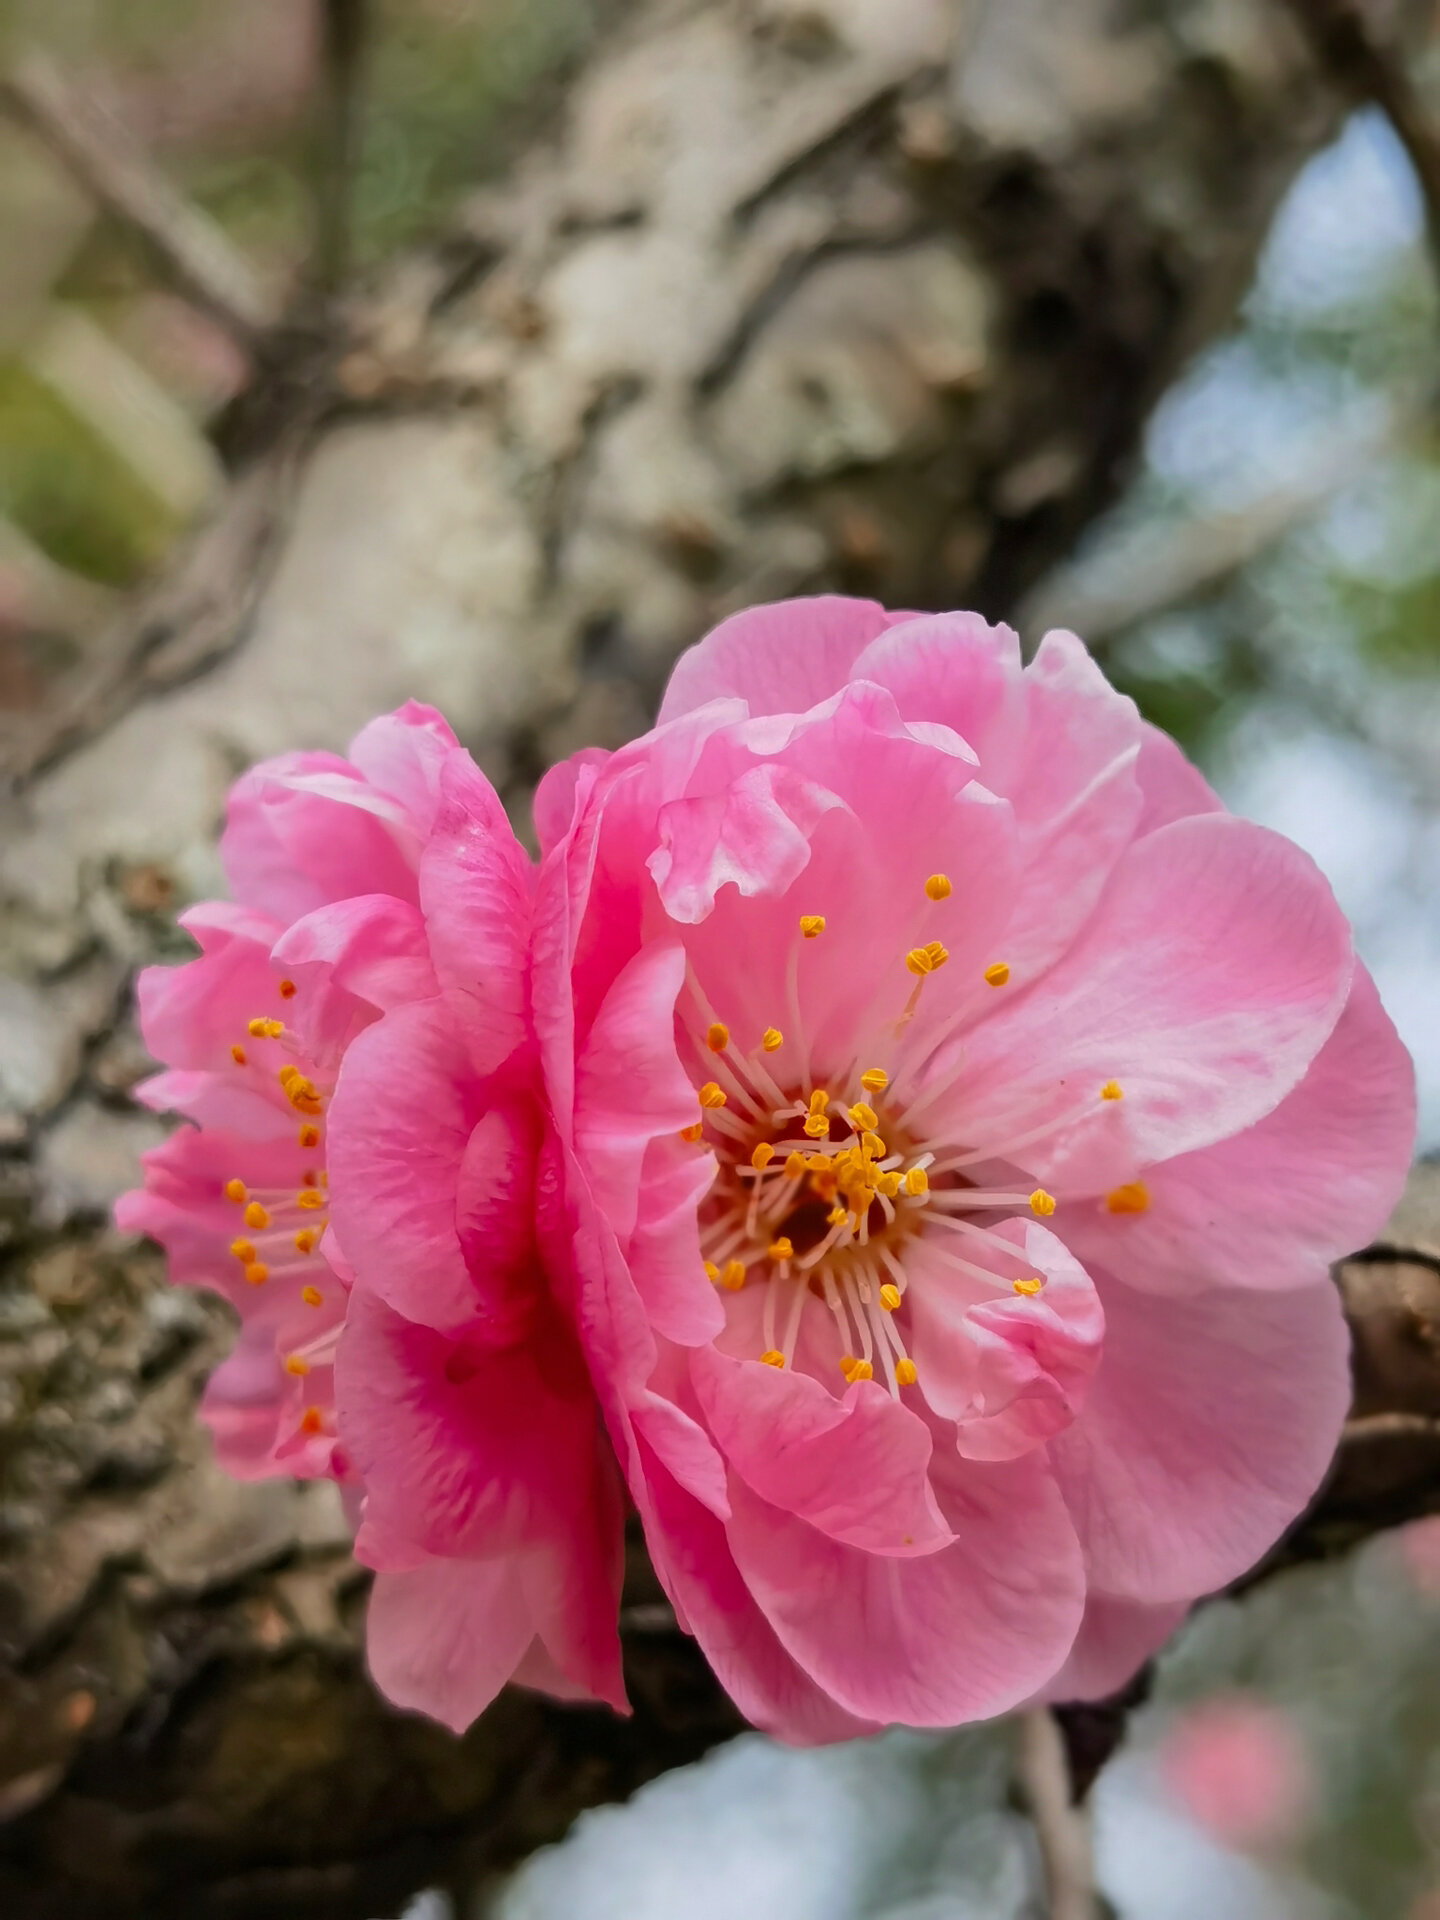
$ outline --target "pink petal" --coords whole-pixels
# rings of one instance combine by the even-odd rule
[[[1142,726],[1142,740],[1137,772],[1145,803],[1136,831],[1138,835],[1148,833],[1183,817],[1224,811],[1223,803],[1170,737],[1148,723]]]
[[[929,1485],[931,1438],[925,1423],[874,1382],[859,1383],[837,1400],[816,1380],[789,1369],[781,1371],[753,1359],[734,1359],[708,1347],[696,1349],[690,1360],[691,1375],[714,1440],[731,1467],[764,1501],[797,1517],[836,1541],[882,1555],[924,1555],[948,1544],[952,1537]]]
[[[1050,1702],[1101,1700],[1118,1691],[1154,1653],[1167,1643],[1190,1610],[1187,1600],[1152,1607],[1094,1592],[1088,1595],[1081,1629],[1067,1661],[1041,1691],[1040,1700]]]
[[[663,1135],[651,1141],[644,1155],[640,1180],[641,1199],[627,1253],[629,1270],[653,1326],[665,1338],[690,1347],[711,1341],[724,1325],[724,1310],[703,1266],[697,1225],[698,1209],[714,1179],[713,1157],[672,1136]]]
[[[270,964],[270,949],[282,929],[266,916],[230,903],[212,902],[191,908],[179,920],[200,944],[202,957],[178,966],[153,966],[141,972],[136,986],[140,1025],[147,1047],[156,1058],[178,1068],[229,1068],[231,1045],[245,1041],[248,1019],[283,1011],[277,993],[279,975]]]
[[[594,776],[612,757],[606,749],[582,748],[565,760],[552,765],[540,779],[531,805],[537,842],[543,858],[549,856],[560,844],[572,826],[577,808],[588,795]]]
[[[434,997],[439,990],[430,958],[424,923],[415,905],[386,894],[363,894],[319,908],[292,924],[274,945],[273,960],[299,989],[287,1016],[305,1051],[317,1062],[336,1063],[350,1040],[379,1014],[410,1001]]]
[[[400,804],[370,785],[349,763],[332,754],[285,754],[251,768],[232,787],[219,851],[233,892],[240,901],[286,923],[330,901],[361,893],[387,892],[415,900],[414,867],[422,840]]]
[[[843,1546],[760,1500],[741,1480],[731,1478],[732,1519],[726,1532],[742,1576],[785,1649],[838,1705],[860,1718],[919,1726],[951,1726],[1006,1711],[1034,1694],[1062,1664],[1075,1638],[1083,1610],[1084,1582],[1079,1549],[1054,1482],[1040,1460],[974,1464],[937,1449],[931,1473],[956,1544],[921,1558],[895,1559]]]
[[[1150,1604],[1194,1598],[1245,1573],[1303,1508],[1328,1468],[1350,1398],[1349,1340],[1336,1289],[1327,1281],[1281,1294],[1198,1289],[1186,1297],[1159,1299],[1099,1275],[1108,1324],[1104,1356],[1081,1417],[1050,1445],[1050,1454],[1085,1549],[1087,1569],[1095,1587]]]
[[[411,700],[392,713],[369,722],[350,742],[348,760],[371,785],[399,803],[422,839],[430,833],[440,802],[441,772],[447,761],[460,750],[450,726],[436,709]]]
[[[668,915],[677,922],[694,924],[710,913],[719,888],[733,884],[741,896],[785,892],[809,863],[811,838],[822,815],[845,804],[836,794],[787,767],[766,763],[749,769],[722,790],[667,802],[659,811],[659,845],[646,861]]]
[[[519,1556],[507,1554],[483,1559],[433,1559],[409,1570],[377,1573],[367,1613],[366,1646],[369,1669],[379,1689],[394,1705],[423,1712],[461,1734],[513,1676],[534,1636],[534,1624],[524,1589]]]
[[[849,678],[853,662],[868,642],[890,625],[914,616],[890,613],[874,602],[827,595],[751,607],[726,619],[678,660],[660,708],[659,721],[662,725],[714,699],[736,695],[746,700],[753,714],[805,712],[837,690]]]
[[[1142,1291],[1185,1292],[1198,1282],[1281,1290],[1320,1280],[1336,1259],[1376,1238],[1403,1190],[1415,1137],[1414,1070],[1366,970],[1357,964],[1346,1009],[1303,1080],[1271,1113],[1231,1139],[1154,1166],[1144,1176],[1151,1203],[1145,1213],[1118,1215],[1080,1204],[1066,1211],[1066,1237],[1081,1258],[1099,1263]]]

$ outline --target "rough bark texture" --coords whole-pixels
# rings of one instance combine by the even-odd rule
[[[216,1473],[192,1416],[200,1380],[229,1336],[217,1305],[164,1289],[158,1259],[98,1224],[158,1127],[124,1100],[146,1063],[123,1010],[134,965],[181,951],[173,908],[216,887],[213,840],[226,782],[249,759],[296,745],[339,745],[370,714],[412,694],[440,703],[518,809],[541,767],[582,743],[615,744],[644,723],[674,653],[732,605],[829,584],[916,606],[967,603],[1003,614],[1116,488],[1150,399],[1228,313],[1280,191],[1337,117],[1284,10],[1258,0],[723,0],[706,6],[637,5],[575,84],[561,131],[467,209],[462,229],[352,302],[340,343],[308,352],[228,423],[235,479],[217,523],[8,754],[24,778],[5,807],[0,1004],[0,1899],[7,1914],[372,1915],[461,1853],[473,1867],[502,1864],[562,1830],[575,1810],[693,1756],[737,1724],[638,1564],[625,1618],[636,1717],[629,1722],[507,1695],[463,1742],[382,1708],[361,1676],[357,1636],[364,1595],[332,1489],[232,1485]],[[1440,1311],[1440,1230],[1432,1190],[1415,1225],[1342,1275],[1374,1363],[1333,1489],[1292,1552],[1432,1502],[1439,1458],[1432,1311]]]

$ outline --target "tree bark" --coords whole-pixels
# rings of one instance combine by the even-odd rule
[[[1339,113],[1283,7],[1257,0],[724,0],[701,5],[636,4],[574,82],[560,127],[468,206],[457,230],[350,297],[340,329],[261,377],[223,436],[235,476],[218,518],[24,737],[14,736],[0,883],[8,910],[0,976],[0,1542],[0,1896],[7,1914],[370,1915],[444,1873],[498,1868],[559,1833],[580,1806],[623,1795],[739,1727],[636,1554],[624,1617],[633,1720],[508,1693],[463,1741],[382,1706],[364,1679],[357,1647],[364,1588],[332,1488],[230,1484],[214,1468],[192,1414],[200,1383],[229,1336],[218,1304],[164,1287],[157,1257],[100,1224],[155,1125],[124,1102],[146,1064],[124,1011],[130,970],[181,951],[172,909],[217,887],[212,844],[227,780],[251,758],[293,746],[339,745],[371,714],[414,694],[442,705],[518,813],[542,767],[581,744],[615,745],[644,724],[675,653],[736,604],[829,586],[919,607],[970,604],[1000,616],[1055,563],[1122,480],[1150,401],[1229,314],[1280,193]],[[1431,1502],[1437,1458],[1428,1350],[1414,1378],[1391,1367],[1362,1409],[1331,1494],[1292,1550]],[[1410,1351],[1440,1268],[1435,1227],[1344,1271],[1348,1298]]]

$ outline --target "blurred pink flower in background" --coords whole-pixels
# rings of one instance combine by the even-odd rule
[[[1325,881],[1293,844],[1224,813],[1198,773],[1108,685],[1074,636],[1052,633],[1023,671],[1015,635],[968,615],[897,616],[866,602],[819,599],[758,608],[726,622],[678,663],[655,731],[615,754],[580,753],[541,783],[534,995],[551,1109],[563,1143],[580,1332],[660,1577],[744,1713],[787,1739],[824,1740],[888,1722],[953,1725],[1036,1698],[1103,1694],[1122,1682],[1198,1596],[1243,1572],[1305,1504],[1328,1463],[1349,1396],[1347,1337],[1327,1265],[1378,1229],[1402,1186],[1413,1136],[1413,1076]]]
[[[239,1342],[211,1379],[202,1406],[224,1467],[240,1477],[331,1474],[364,1499],[357,1554],[378,1570],[367,1631],[372,1671],[390,1697],[463,1727],[510,1677],[623,1705],[615,1625],[621,1547],[619,1488],[576,1341],[546,1287],[535,1242],[535,1178],[544,1125],[534,1094],[525,982],[532,871],[492,790],[437,714],[414,704],[363,729],[345,758],[300,752],[261,764],[235,784],[220,850],[236,901],[198,906],[181,918],[203,949],[197,961],[143,973],[137,990],[146,1044],[170,1067],[139,1090],[147,1104],[190,1120],[146,1158],[146,1185],[117,1204],[117,1223],[163,1244],[173,1280],[222,1292],[241,1317]]]
[[[1254,1698],[1239,1695],[1208,1700],[1183,1712],[1166,1731],[1157,1755],[1165,1787],[1188,1815],[1224,1844],[1243,1850],[1280,1846],[1296,1838],[1312,1799],[1311,1767],[1305,1743],[1293,1720],[1282,1710]]]

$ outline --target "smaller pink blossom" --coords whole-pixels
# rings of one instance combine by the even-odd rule
[[[1181,1713],[1163,1736],[1158,1756],[1162,1777],[1171,1794],[1190,1816],[1225,1845],[1243,1849],[1271,1848],[1292,1841],[1299,1832],[1312,1798],[1312,1776],[1307,1748],[1290,1715],[1249,1695],[1237,1695],[1204,1702]]]
[[[547,1128],[536,1094],[525,982],[533,874],[493,791],[437,714],[412,704],[362,730],[348,755],[290,754],[252,769],[233,788],[221,853],[236,900],[197,907],[181,918],[202,949],[198,960],[142,974],[137,994],[146,1044],[169,1067],[138,1090],[145,1103],[189,1120],[146,1159],[146,1185],[118,1202],[117,1223],[165,1246],[172,1280],[222,1292],[241,1317],[237,1346],[212,1377],[201,1405],[223,1466],[240,1477],[328,1475],[342,1482],[360,1515],[357,1554],[376,1571],[367,1638],[371,1669],[390,1698],[463,1728],[508,1679],[624,1706],[615,1623],[621,1548],[619,1486],[573,1331],[549,1287],[535,1229],[535,1191]]]

